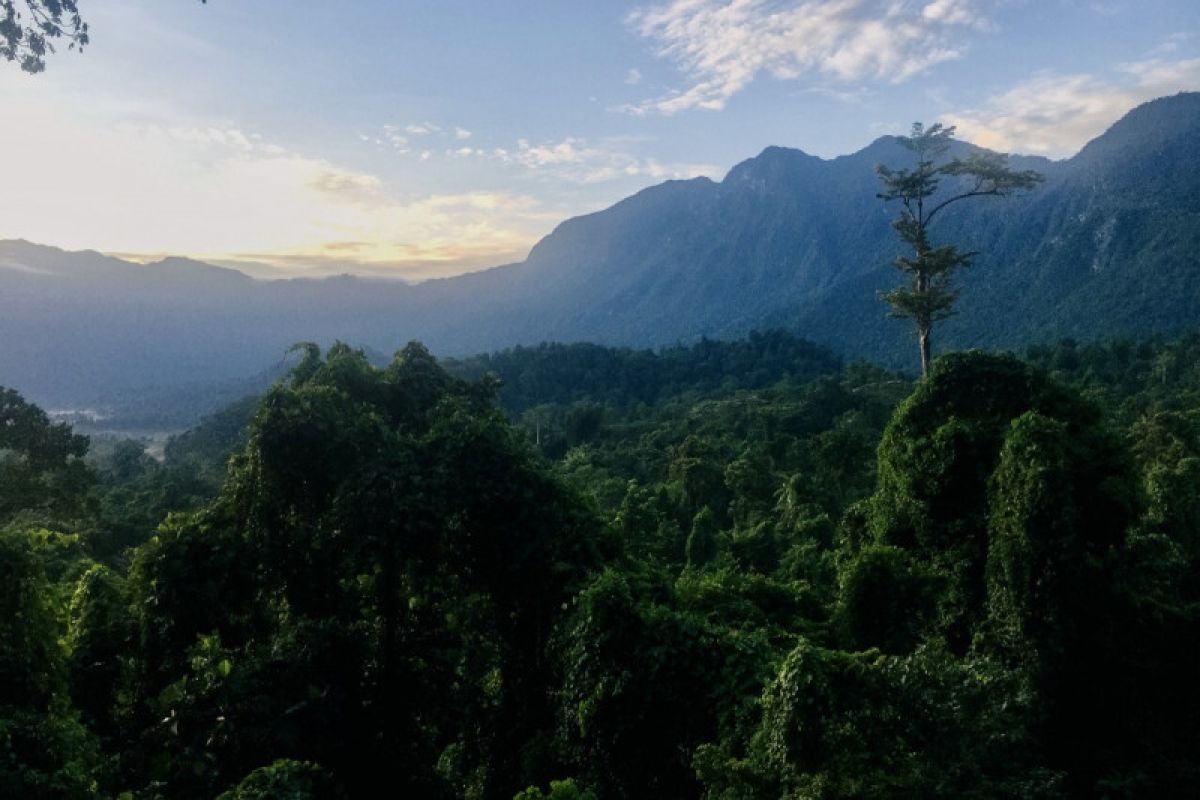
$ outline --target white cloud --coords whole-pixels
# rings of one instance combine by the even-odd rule
[[[652,111],[668,114],[694,108],[722,109],[730,98],[747,87],[762,72],[782,81],[817,75],[842,81],[881,80],[897,84],[939,63],[960,58],[963,29],[986,27],[987,22],[979,6],[982,0],[933,0],[927,3],[908,0],[674,0],[664,5],[634,10],[626,20],[634,32],[654,42],[657,55],[673,60],[691,81],[687,88],[622,109],[640,115]]]
[[[944,116],[941,121],[957,126],[960,138],[1000,151],[1014,151],[1058,157],[1071,155],[1110,126],[1133,107],[1154,98],[1179,92],[1200,89],[1200,58],[1169,61],[1156,59],[1119,65],[1115,76],[1103,78],[1093,74],[1064,75],[1048,72],[1041,73],[1003,93],[989,99],[982,107]]]
[[[924,19],[932,22],[953,25],[975,25],[979,20],[977,13],[971,8],[968,0],[934,0],[923,7],[920,14]]]
[[[355,202],[373,202],[380,198],[382,186],[381,181],[373,175],[357,173],[337,168],[331,165],[317,172],[306,185],[308,188]]]
[[[1148,99],[1158,96],[1196,89],[1200,84],[1200,58],[1193,58],[1171,61],[1155,59],[1119,65],[1118,70],[1136,79],[1136,90]]]
[[[400,129],[394,125],[383,125],[377,135],[358,133],[357,138],[364,143],[373,144],[378,147],[390,147],[401,153],[409,153],[409,139],[400,133]]]
[[[624,81],[625,85],[638,85],[642,79],[642,75],[639,69],[635,68],[630,68],[627,72]]]
[[[473,132],[458,125],[448,129],[430,122],[422,122],[402,126],[387,124],[382,126],[378,135],[357,134],[360,140],[381,147],[389,146],[398,152],[404,154],[412,152],[412,139],[426,138],[428,144],[433,140],[465,142],[473,136]],[[432,150],[426,149],[419,152],[420,161],[428,161],[432,156]],[[446,155],[471,155],[458,150],[451,148],[446,150]]]
[[[874,95],[873,91],[864,86],[841,88],[825,85],[816,85],[804,89],[801,93],[822,96],[849,105],[863,105],[868,99]]]
[[[1124,4],[1113,2],[1095,2],[1090,5],[1091,10],[1098,15],[1109,17],[1119,15],[1124,9]]]
[[[529,170],[573,183],[594,184],[625,177],[643,176],[656,179],[716,176],[719,171],[716,166],[704,164],[675,164],[663,165],[651,158],[643,158],[615,147],[604,144],[594,145],[580,137],[567,137],[559,141],[534,144],[526,139],[519,139],[515,149],[496,148],[491,155],[504,163],[519,165]]]
[[[410,124],[405,127],[405,131],[411,135],[418,136],[423,136],[435,133],[440,132],[442,128],[432,123],[426,122],[418,124]]]
[[[1195,38],[1195,33],[1188,31],[1178,31],[1168,36],[1158,45],[1147,53],[1147,58],[1155,58],[1167,56],[1175,54],[1181,47],[1191,40]]]
[[[602,150],[587,147],[585,140],[574,137],[568,137],[556,143],[533,145],[526,139],[518,139],[518,148],[511,158],[528,167],[534,168],[554,164],[579,164],[607,156]]]
[[[408,138],[400,134],[398,127],[391,125],[385,125],[383,128],[383,136],[384,140],[397,149],[407,152]]]

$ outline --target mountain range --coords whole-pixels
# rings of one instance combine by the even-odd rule
[[[180,257],[142,265],[92,252],[70,252],[17,240],[0,242],[0,381],[47,405],[79,407],[166,387],[175,392],[259,375],[298,341],[346,341],[386,353],[418,338],[439,355],[460,355],[543,341],[583,341],[645,348],[742,335],[754,329],[785,328],[843,355],[913,369],[916,348],[906,322],[890,319],[877,294],[899,282],[891,261],[901,251],[889,223],[897,210],[877,198],[876,164],[905,166],[912,157],[893,137],[883,137],[856,153],[829,160],[774,146],[735,166],[720,183],[705,178],[661,183],[596,213],[566,220],[535,246],[524,261],[471,274],[414,284],[357,277],[261,281],[231,270]],[[1012,166],[1041,171],[1047,180],[1031,194],[957,204],[939,218],[933,239],[979,253],[963,277],[959,314],[935,329],[934,348],[1014,348],[1049,339],[1171,334],[1200,325],[1200,93],[1184,93],[1140,105],[1068,160],[1012,156]]]

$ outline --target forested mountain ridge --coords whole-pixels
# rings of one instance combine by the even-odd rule
[[[235,272],[176,258],[141,266],[91,253],[66,253],[21,242],[0,242],[0,335],[13,345],[0,354],[0,379],[49,404],[92,402],[115,389],[245,377],[276,361],[294,341],[340,339],[386,351],[418,338],[440,355],[462,355],[513,345],[557,340],[654,347],[781,326],[846,355],[907,367],[911,345],[905,325],[888,319],[876,293],[898,282],[890,263],[898,251],[873,170],[876,163],[905,164],[907,153],[889,136],[856,153],[830,160],[775,146],[734,167],[720,183],[703,178],[653,186],[603,211],[565,221],[533,248],[525,262],[417,285],[347,277],[318,280],[253,281]],[[1153,101],[1134,110],[1072,158],[1059,161],[1014,156],[1014,165],[1044,172],[1047,182],[1029,195],[953,207],[941,218],[935,237],[980,253],[965,275],[959,314],[937,330],[934,347],[1018,347],[1055,338],[1176,333],[1200,323],[1200,94],[1188,93]]]

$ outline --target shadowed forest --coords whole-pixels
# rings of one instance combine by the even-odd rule
[[[0,795],[11,797],[357,797],[378,795],[497,798],[1189,797],[1197,782],[1200,706],[1192,662],[1199,649],[1200,339],[1039,347],[1019,358],[973,351],[942,356],[920,384],[778,333],[653,353],[583,345],[528,347],[441,365],[415,343],[381,369],[351,347],[309,348],[286,379],[172,439],[160,464],[130,441],[89,443],[9,391],[3,397],[0,659]]]

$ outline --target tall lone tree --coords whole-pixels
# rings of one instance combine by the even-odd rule
[[[1008,166],[1008,155],[975,149],[964,158],[943,159],[950,149],[955,129],[938,123],[927,128],[919,122],[913,124],[910,136],[898,137],[899,142],[916,155],[916,165],[911,169],[894,169],[877,164],[876,172],[885,189],[876,196],[886,201],[899,200],[903,209],[892,225],[902,241],[913,249],[913,257],[899,256],[894,263],[908,278],[907,283],[883,294],[882,298],[892,306],[891,316],[913,319],[920,350],[922,377],[928,374],[931,349],[930,337],[933,324],[950,316],[958,293],[951,283],[956,270],[969,264],[975,253],[962,251],[953,245],[933,246],[929,237],[929,225],[944,208],[967,198],[989,196],[1003,196],[1035,187],[1044,177],[1033,170],[1015,171]],[[954,187],[948,192],[938,193],[943,177]]]

